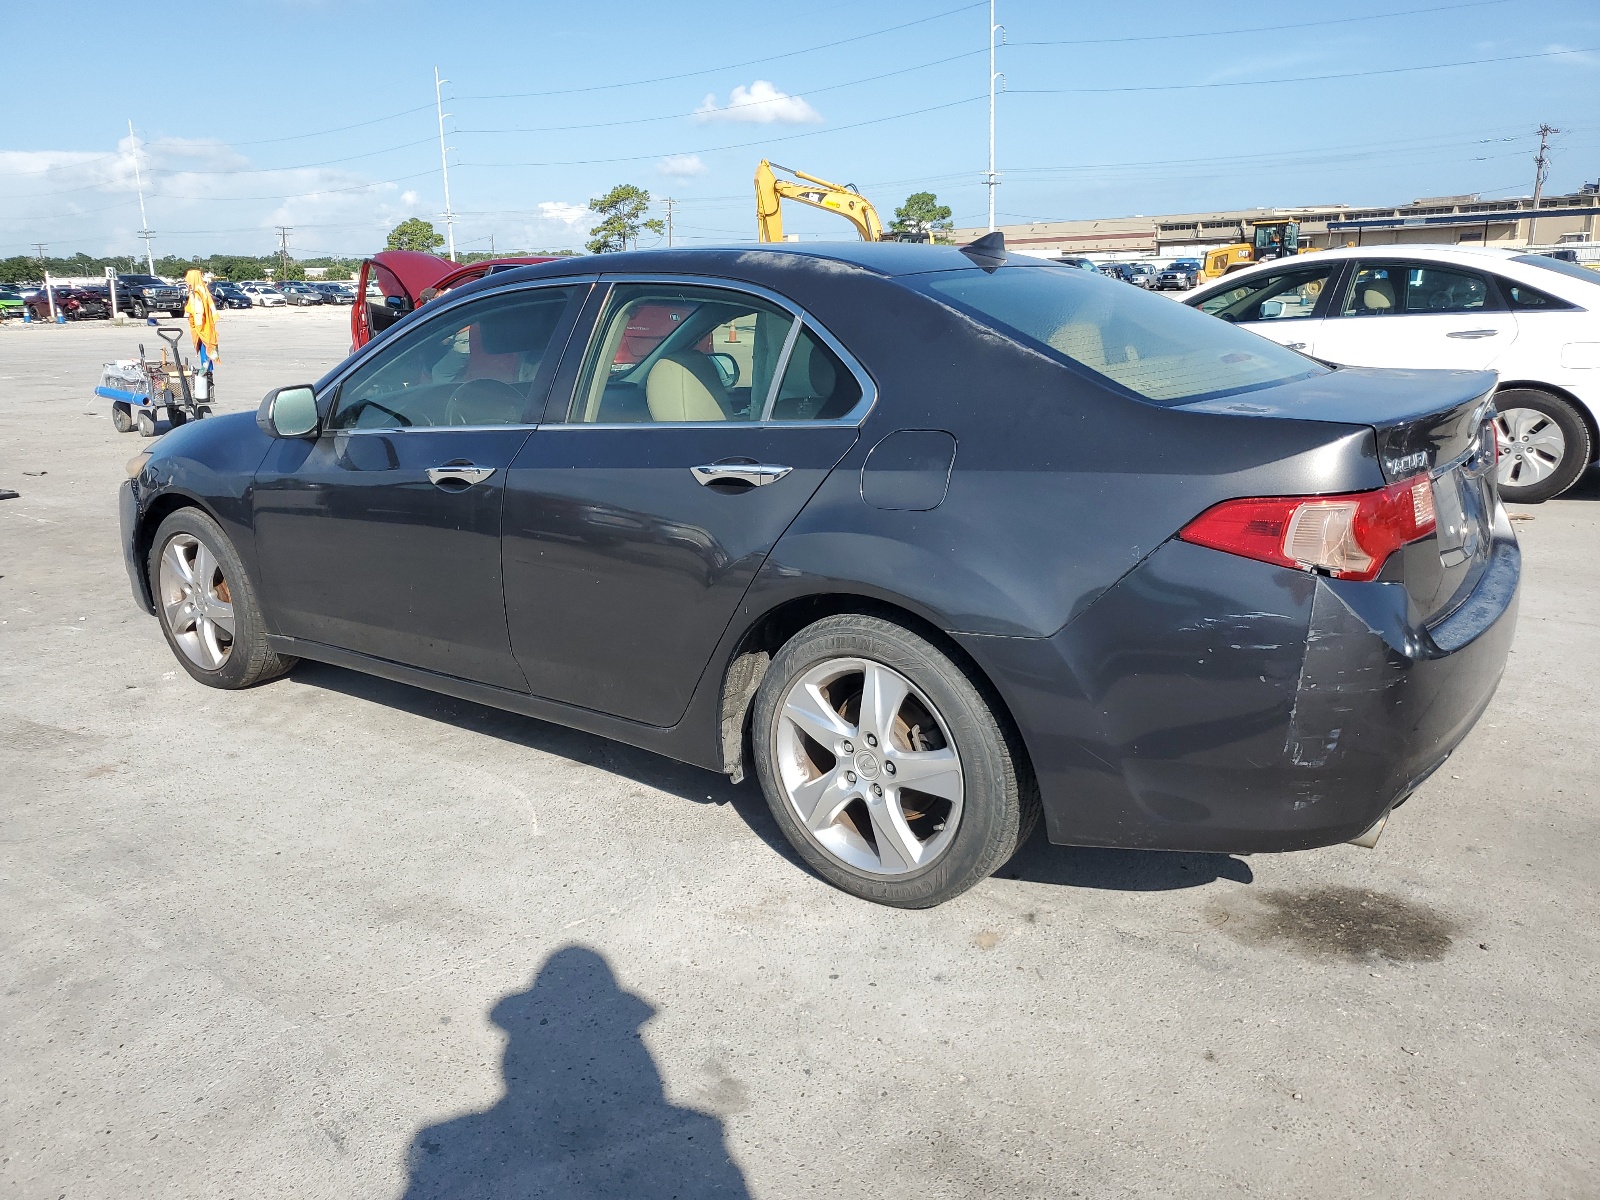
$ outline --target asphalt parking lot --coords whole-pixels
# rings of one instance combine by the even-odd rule
[[[154,620],[133,607],[118,545],[115,490],[141,438],[117,434],[93,390],[103,361],[157,348],[154,330],[97,323],[0,328],[0,484],[23,493],[0,506],[0,1197],[864,1197],[1586,1197],[1600,1194],[1600,870],[1595,829],[1600,661],[1600,479],[1517,515],[1526,558],[1521,619],[1507,675],[1489,712],[1457,754],[1393,819],[1378,846],[1248,858],[1029,847],[995,879],[932,912],[878,909],[829,890],[785,848],[752,779],[743,784],[570,731],[318,664],[243,694],[205,690],[176,667]],[[218,409],[249,409],[269,386],[313,380],[344,355],[349,309],[224,313]]]

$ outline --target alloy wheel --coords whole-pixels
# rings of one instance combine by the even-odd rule
[[[1499,448],[1498,481],[1501,486],[1527,487],[1543,482],[1560,467],[1566,451],[1566,439],[1560,427],[1552,417],[1536,409],[1513,407],[1499,413],[1495,423]]]
[[[965,788],[960,756],[944,720],[927,696],[902,674],[878,662],[856,657],[826,660],[795,679],[778,713],[775,732],[777,773],[788,804],[811,838],[831,856],[855,869],[877,875],[900,875],[929,865],[949,847],[961,818]]]
[[[198,538],[186,533],[175,534],[167,543],[161,554],[159,576],[160,597],[164,615],[174,641],[190,661],[205,671],[217,671],[227,662],[234,645],[235,622],[231,591],[216,556]]]

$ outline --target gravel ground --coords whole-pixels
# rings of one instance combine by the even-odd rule
[[[1379,846],[1249,858],[1076,850],[1035,842],[994,880],[928,913],[873,908],[828,889],[786,852],[755,788],[594,738],[315,663],[245,694],[204,690],[176,667],[153,620],[133,607],[118,547],[115,488],[140,439],[115,433],[93,391],[102,361],[155,347],[154,330],[89,324],[0,328],[0,483],[23,494],[0,504],[0,1190],[3,1198],[528,1196],[707,1197],[1588,1197],[1600,1194],[1595,800],[1600,481],[1520,515],[1526,567],[1521,629],[1497,700],[1457,755],[1392,821]],[[218,407],[249,408],[268,386],[314,379],[343,355],[348,309],[225,313]]]

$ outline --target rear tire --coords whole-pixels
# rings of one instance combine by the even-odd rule
[[[141,409],[135,417],[137,430],[140,436],[147,438],[154,437],[156,433],[156,423],[153,413],[146,409]]]
[[[1018,740],[971,679],[935,645],[903,627],[878,618],[846,614],[821,620],[798,633],[776,654],[755,696],[751,728],[756,771],[775,820],[800,855],[822,878],[854,896],[895,907],[924,908],[942,903],[973,887],[1010,859],[1030,834],[1040,812],[1037,793]],[[892,697],[878,707],[862,699],[868,694]]]
[[[297,660],[274,653],[267,644],[265,625],[257,599],[239,556],[218,523],[198,508],[181,508],[162,521],[155,534],[147,567],[159,622],[176,659],[194,679],[208,686],[226,690],[242,689],[287,672]]]
[[[1593,461],[1594,449],[1587,426],[1570,403],[1547,393],[1531,389],[1515,388],[1496,392],[1496,431],[1501,456],[1497,473],[1501,498],[1509,503],[1537,503],[1556,497],[1573,485]]]

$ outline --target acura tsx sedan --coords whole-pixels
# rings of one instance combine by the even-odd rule
[[[1373,841],[1392,811],[1444,762],[1484,710],[1503,670],[1516,617],[1520,553],[1496,493],[1493,373],[1335,368],[1117,281],[1010,254],[994,234],[966,248],[889,244],[655,251],[553,261],[487,276],[411,313],[316,383],[276,388],[258,410],[178,427],[133,461],[120,499],[125,556],[137,602],[156,616],[179,663],[201,684],[240,689],[285,673],[301,657],[341,665],[617,739],[739,778],[753,771],[785,835],[818,874],[854,895],[895,906],[926,907],[961,893],[1007,862],[1042,815],[1053,843],[1254,853]]]

